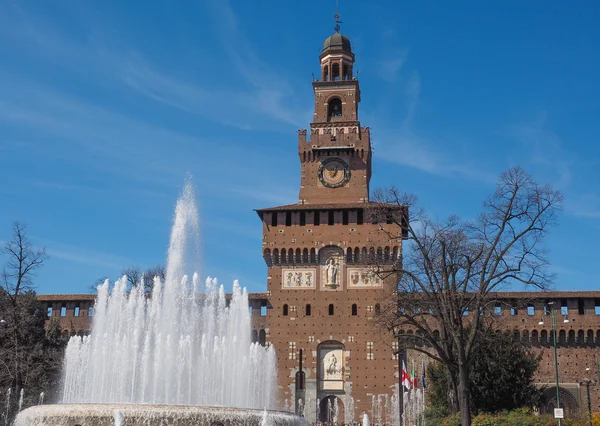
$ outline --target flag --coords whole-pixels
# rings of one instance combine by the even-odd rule
[[[422,360],[422,386],[424,390],[427,386],[426,385],[426,372],[425,367],[424,360]]]
[[[414,360],[413,358],[412,362],[410,378],[410,381],[413,387],[417,388],[418,382],[416,376],[414,364]]]
[[[402,373],[402,378],[401,382],[404,387],[408,390],[409,390],[411,386],[411,382],[408,375],[404,361],[403,359],[402,364],[402,370],[401,375]]]

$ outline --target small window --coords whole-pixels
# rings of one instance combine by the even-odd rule
[[[513,316],[514,316],[518,315],[518,309],[514,306],[510,308],[510,315]]]
[[[334,225],[334,211],[332,210],[331,209],[328,213],[328,225]]]
[[[468,316],[469,314],[469,308],[468,306],[464,308],[463,312],[463,316]]]
[[[267,307],[265,306],[261,306],[260,315],[262,317],[266,317],[267,315]]]
[[[89,306],[88,311],[88,315],[89,317],[93,317],[94,315],[94,306],[92,305],[93,306]]]
[[[78,304],[75,308],[74,312],[74,316],[77,317],[81,316],[80,315],[80,307]]]
[[[331,304],[329,306],[329,313],[330,317],[332,315],[334,315],[334,306],[335,305]]]
[[[306,213],[305,211],[301,211],[300,214],[300,226],[305,226],[306,224]]]
[[[358,310],[357,308],[357,304],[352,304],[352,316],[357,316],[357,312]]]
[[[66,316],[66,312],[67,310],[66,305],[62,305],[61,309],[60,314],[61,317],[65,317]]]
[[[308,304],[307,303],[305,312],[306,316],[311,316],[311,306],[312,305]]]
[[[535,308],[532,304],[528,304],[527,307],[527,314],[530,316],[534,316],[535,314]]]
[[[285,217],[286,223],[285,221],[285,226],[291,226],[292,220],[292,216],[291,212],[286,212]]]
[[[271,215],[271,226],[276,227],[278,223],[277,222],[277,216],[278,216],[277,212],[272,212]]]
[[[380,315],[380,310],[381,312],[380,305],[381,304],[376,304],[375,307],[375,315]]]
[[[600,315],[600,299],[595,299],[595,313],[596,315]]]
[[[363,223],[363,209],[358,209],[357,212],[357,223],[358,225],[362,225]]]
[[[287,316],[288,314],[288,306],[289,305],[285,304],[283,306],[283,316]]]
[[[578,299],[578,314],[580,315],[584,315],[585,313],[585,303],[584,299]]]
[[[494,307],[494,315],[499,316],[503,315],[502,314],[502,307],[500,303],[496,303]]]
[[[51,306],[47,308],[47,315],[48,317],[52,317],[52,312],[53,310]]]

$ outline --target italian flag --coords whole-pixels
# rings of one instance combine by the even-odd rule
[[[418,381],[417,381],[415,369],[414,364],[414,360],[413,358],[411,369],[410,377],[410,381],[415,389],[416,388],[418,387]]]
[[[401,382],[404,387],[408,390],[411,388],[411,381],[408,374],[404,360],[402,362],[402,378]]]

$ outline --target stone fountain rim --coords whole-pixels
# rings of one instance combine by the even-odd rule
[[[155,411],[168,412],[209,412],[213,411],[217,412],[244,412],[249,414],[253,413],[259,415],[265,412],[272,414],[277,414],[295,416],[294,412],[279,410],[250,408],[236,407],[232,407],[213,405],[202,406],[196,405],[177,405],[161,404],[139,403],[59,403],[57,404],[42,404],[29,407],[25,411],[36,411],[40,409],[52,408],[56,410],[65,410],[72,411],[89,410],[91,407],[98,411],[103,410],[113,412],[117,410],[125,412]]]

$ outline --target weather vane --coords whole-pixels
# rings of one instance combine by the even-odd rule
[[[334,16],[336,24],[335,24],[334,28],[337,34],[339,32],[341,27],[340,26],[343,22],[338,19],[340,19],[339,8],[339,0],[336,0],[336,13]]]

